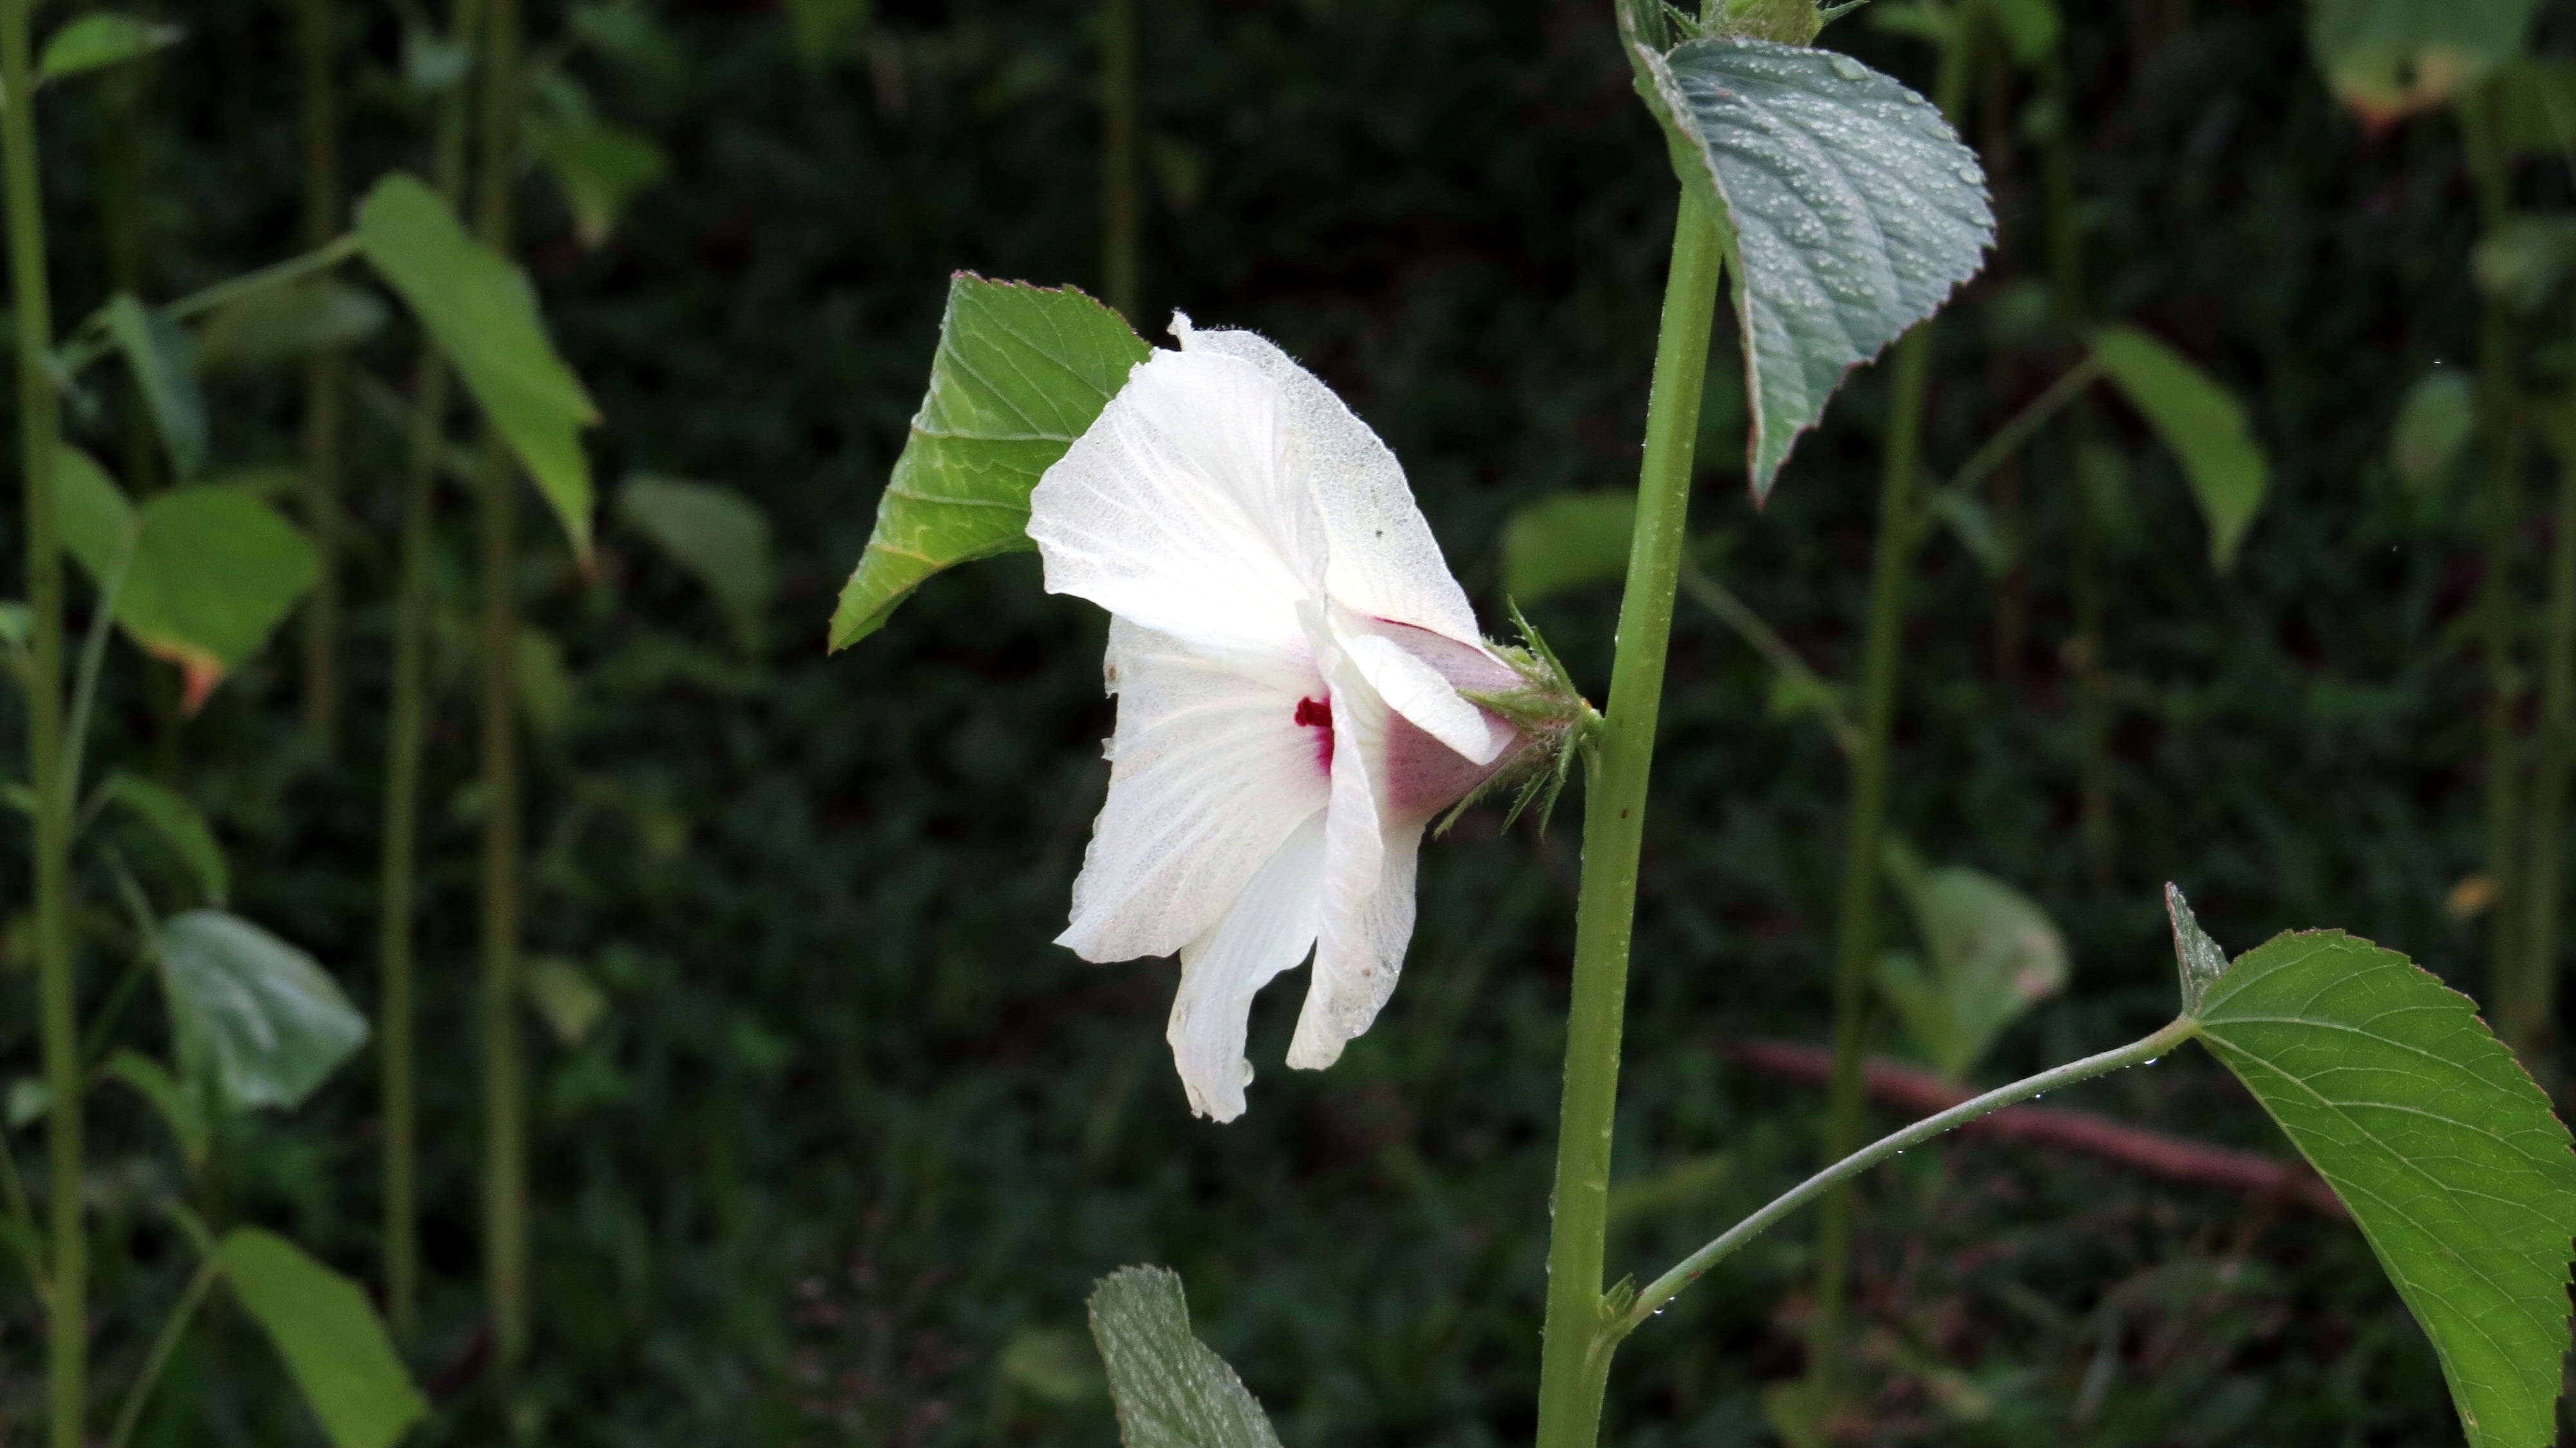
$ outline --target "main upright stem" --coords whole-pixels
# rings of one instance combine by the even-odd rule
[[[4,167],[18,371],[27,594],[31,616],[32,674],[27,689],[30,778],[34,801],[33,895],[43,1061],[50,1102],[46,1120],[50,1178],[48,1386],[51,1448],[81,1448],[86,1387],[88,1266],[83,1215],[84,1117],[76,988],[68,931],[70,806],[65,777],[62,712],[63,580],[52,470],[59,437],[59,400],[46,365],[53,338],[29,38],[31,0],[0,0],[0,87],[5,87],[5,110],[0,110],[0,167]]]
[[[1599,1341],[1608,1190],[1627,969],[1649,776],[1679,569],[1713,311],[1722,273],[1723,247],[1712,203],[1685,186],[1680,200],[1656,354],[1636,512],[1607,717],[1587,784],[1581,880],[1553,1203],[1537,1441],[1539,1448],[1590,1448],[1597,1438],[1610,1345]]]
[[[484,846],[482,1030],[485,1056],[487,1277],[499,1377],[506,1391],[525,1356],[529,1339],[527,1167],[523,1041],[520,1014],[520,809],[516,727],[515,466],[504,442],[485,426],[479,517],[483,590],[481,744],[485,819]],[[519,73],[520,20],[518,0],[490,0],[479,221],[481,240],[505,256],[511,245],[522,95]]]
[[[304,427],[303,514],[319,564],[315,589],[305,608],[304,723],[326,749],[335,742],[340,702],[339,670],[341,505],[339,497],[345,356],[337,347],[316,351],[307,366]],[[297,0],[298,45],[302,68],[302,119],[304,158],[304,229],[307,248],[326,245],[343,230],[345,199],[339,145],[337,10],[333,0]]]
[[[1898,343],[1886,434],[1862,672],[1861,739],[1850,757],[1850,803],[1837,932],[1832,1073],[1829,1082],[1825,1157],[1839,1160],[1861,1144],[1865,1122],[1864,1069],[1868,1041],[1869,987],[1877,951],[1877,905],[1889,764],[1909,567],[1916,539],[1915,513],[1923,421],[1936,324],[1926,319]],[[1848,1278],[1853,1209],[1851,1190],[1842,1185],[1824,1199],[1819,1239],[1819,1271],[1810,1350],[1812,1379],[1829,1399],[1837,1383],[1843,1300]],[[1971,46],[1963,32],[1945,45],[1936,91],[1941,110],[1955,120],[1964,103]]]
[[[403,494],[388,730],[380,911],[382,987],[379,1029],[382,1053],[384,1133],[384,1267],[388,1315],[397,1338],[409,1339],[416,1330],[419,1281],[415,1067],[414,879],[427,705],[426,675],[432,528],[436,484],[445,445],[449,378],[443,353],[425,339],[418,360],[419,387]],[[454,206],[464,192],[469,93],[460,85],[440,100],[432,170],[440,193]],[[482,21],[479,0],[455,0],[449,23],[450,36],[471,45]]]

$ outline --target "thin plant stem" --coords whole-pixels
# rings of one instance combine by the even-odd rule
[[[126,1397],[109,1440],[108,1448],[127,1448],[148,1404],[152,1392],[220,1272],[219,1259],[209,1256],[194,1274],[171,1309],[150,1348],[137,1377]]]
[[[328,750],[336,740],[341,691],[339,666],[341,513],[340,486],[345,355],[339,347],[317,351],[307,363],[304,427],[303,513],[319,564],[316,584],[304,613],[303,717],[307,730]],[[296,0],[297,41],[301,64],[305,236],[308,249],[329,243],[341,229],[345,198],[339,147],[337,7],[333,0]]]
[[[1887,788],[1910,563],[1920,533],[1914,500],[1921,469],[1921,435],[1935,342],[1935,324],[1926,319],[1898,343],[1884,448],[1873,567],[1861,673],[1861,733],[1850,759],[1850,796],[1833,981],[1833,1069],[1829,1080],[1825,1154],[1830,1161],[1858,1147],[1866,1120],[1863,1076],[1870,1023],[1869,983],[1877,954],[1877,911]],[[1847,1187],[1826,1197],[1819,1233],[1817,1295],[1808,1366],[1820,1399],[1829,1400],[1837,1387],[1854,1209]],[[1955,120],[1965,100],[1972,48],[1959,33],[1943,49],[1936,94],[1941,110]]]
[[[83,1210],[84,1146],[76,986],[68,931],[70,799],[65,782],[61,686],[64,638],[62,561],[52,474],[59,438],[59,398],[48,368],[52,328],[29,32],[31,0],[0,0],[0,88],[5,88],[5,109],[0,109],[0,168],[4,168],[17,354],[27,585],[31,622],[28,704],[29,772],[34,804],[32,879],[43,1063],[51,1100],[46,1119],[51,1199],[48,1379],[50,1448],[80,1448],[87,1382],[88,1258]]]
[[[2520,1037],[2508,1043],[2546,1087],[2555,1087],[2557,986],[2556,941],[2564,888],[2560,861],[2571,769],[2576,767],[2576,436],[2568,436],[2576,420],[2562,414],[2550,418],[2557,486],[2543,641],[2539,754],[2532,797],[2526,860],[2527,919],[2524,926]]]
[[[1135,0],[1102,0],[1100,15],[1102,42],[1103,183],[1103,272],[1106,300],[1134,324],[1138,319],[1140,270],[1138,41]]]
[[[2099,360],[2088,355],[2017,412],[1963,463],[1946,486],[1948,491],[1964,495],[1973,491],[2025,445],[2063,409],[2105,374]]]
[[[2491,293],[2482,304],[2478,368],[2480,432],[2486,465],[2485,546],[2478,611],[2488,690],[2485,726],[2486,873],[2492,886],[2491,987],[2502,1037],[2519,1052],[2538,1030],[2521,949],[2524,892],[2521,809],[2524,787],[2518,720],[2524,690],[2515,648],[2518,624],[2514,588],[2523,507],[2521,409],[2515,372],[2518,332],[2508,306]],[[2464,94],[2457,109],[2485,235],[2495,235],[2510,217],[2506,166],[2483,87]]]
[[[520,782],[515,717],[517,628],[515,586],[516,469],[506,446],[487,424],[483,430],[483,466],[478,507],[483,598],[481,735],[484,831],[482,1023],[486,1120],[486,1266],[497,1370],[505,1394],[513,1386],[529,1341],[527,1162],[524,1039],[520,1010]],[[518,0],[488,0],[478,229],[485,244],[506,255],[510,251],[524,86],[520,77],[521,23]]]
[[[384,1128],[382,1253],[389,1323],[398,1339],[410,1339],[417,1330],[419,1287],[417,1176],[415,897],[421,783],[426,734],[429,579],[436,486],[447,445],[444,430],[450,379],[443,354],[424,340],[418,361],[419,396],[410,420],[409,461],[402,495],[380,884],[380,1040]],[[458,85],[441,98],[432,160],[435,183],[453,206],[464,190],[469,92]],[[481,21],[480,0],[454,0],[449,34],[471,41]]]
[[[134,546],[127,546],[100,588],[79,656],[71,708],[66,730],[64,786],[67,801],[81,797],[88,724],[93,714],[108,638],[113,630],[114,617],[133,561]]]
[[[1589,1448],[1596,1442],[1609,1356],[1593,1346],[1603,1300],[1601,1282],[1625,989],[1650,769],[1685,530],[1702,389],[1724,249],[1712,201],[1685,186],[1679,203],[1650,394],[1636,515],[1607,716],[1588,773],[1577,927],[1554,1188],[1537,1433],[1538,1448]]]
[[[355,234],[343,234],[309,251],[259,269],[216,282],[154,309],[170,321],[185,321],[260,290],[288,283],[337,266],[359,253],[361,242]],[[76,327],[52,361],[60,376],[72,377],[115,349],[107,333],[103,315],[93,315]]]
[[[1750,605],[1694,564],[1685,563],[1679,578],[1680,587],[1729,626],[1777,672],[1794,680],[1809,694],[1830,737],[1847,756],[1859,746],[1860,734],[1839,702],[1834,686],[1804,660]]]
[[[1910,1125],[1840,1159],[1739,1222],[1638,1291],[1623,1313],[1603,1325],[1603,1337],[1614,1343],[1660,1311],[1686,1287],[1784,1217],[1890,1157],[2007,1106],[2127,1067],[2151,1062],[2197,1035],[2200,1024],[2186,1015],[2134,1043],[2071,1062],[1996,1089]]]

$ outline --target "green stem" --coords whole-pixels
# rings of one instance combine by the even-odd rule
[[[2012,417],[1964,462],[1946,486],[1948,491],[1964,495],[1971,492],[2042,429],[2060,411],[2105,374],[2099,360],[2089,354]]]
[[[2478,374],[2481,436],[2486,463],[2485,552],[2478,609],[2488,687],[2485,736],[2486,871],[2492,884],[2491,986],[2501,1035],[2518,1049],[2539,1030],[2522,961],[2520,930],[2524,917],[2520,811],[2524,789],[2517,722],[2523,696],[2515,649],[2514,572],[2522,518],[2520,408],[2514,368],[2519,339],[2509,309],[2492,294],[2482,304]],[[2458,113],[2484,234],[2494,236],[2510,217],[2507,164],[2495,136],[2484,89],[2472,89],[2459,102]]]
[[[1139,113],[1136,0],[1102,0],[1103,213],[1104,281],[1107,301],[1134,324],[1138,318],[1140,265],[1139,172]]]
[[[1849,816],[1837,931],[1832,1072],[1828,1082],[1827,1159],[1840,1158],[1859,1144],[1865,1123],[1863,1080],[1869,1025],[1869,984],[1877,951],[1878,880],[1909,568],[1918,532],[1914,498],[1921,469],[1921,434],[1935,341],[1935,323],[1928,319],[1910,331],[1897,346],[1882,471],[1869,609],[1863,650],[1860,747],[1851,755]],[[1810,1347],[1810,1372],[1828,1401],[1837,1383],[1854,1208],[1851,1192],[1838,1188],[1825,1201],[1819,1236],[1817,1302]],[[1972,49],[1962,32],[1944,47],[1936,93],[1941,110],[1955,120],[1964,102]]]
[[[1834,685],[1811,667],[1750,605],[1694,564],[1684,564],[1679,581],[1681,589],[1715,614],[1782,675],[1794,681],[1813,700],[1830,737],[1847,757],[1859,746],[1860,735],[1841,705]]]
[[[28,701],[29,770],[35,805],[32,873],[43,1061],[51,1099],[47,1122],[51,1199],[48,1384],[51,1448],[80,1448],[86,1386],[88,1259],[82,1210],[84,1158],[76,988],[68,931],[70,798],[65,785],[61,693],[64,639],[62,561],[51,470],[59,443],[59,399],[48,369],[52,330],[29,35],[31,0],[0,0],[0,89],[5,89],[5,109],[0,111],[0,167],[5,167],[11,276],[18,361],[27,591],[32,621]]]
[[[337,266],[360,252],[360,238],[352,233],[340,235],[312,250],[256,270],[216,282],[154,309],[163,317],[174,322],[188,320],[263,289],[288,283]],[[102,313],[93,314],[76,327],[53,358],[53,366],[62,377],[74,376],[114,350]]]
[[[319,567],[315,589],[305,608],[304,723],[327,750],[336,739],[340,696],[338,657],[340,598],[339,561],[342,527],[339,493],[345,356],[334,346],[317,352],[308,362],[305,399],[303,509]],[[302,70],[305,230],[307,247],[322,247],[339,233],[345,199],[339,152],[337,84],[337,15],[334,0],[297,0],[297,31]]]
[[[1651,759],[1685,531],[1700,402],[1724,249],[1712,202],[1686,186],[1679,203],[1650,396],[1637,510],[1606,722],[1589,771],[1574,963],[1554,1190],[1537,1439],[1540,1448],[1588,1448],[1596,1441],[1608,1359],[1592,1347],[1603,1304],[1601,1282],[1625,988]]]
[[[109,1448],[126,1448],[140,1422],[151,1393],[220,1272],[219,1259],[209,1256],[195,1273],[172,1308],[148,1352],[137,1379],[128,1392],[109,1441]]]
[[[478,507],[483,595],[481,724],[484,842],[482,1021],[486,1118],[486,1262],[497,1366],[506,1392],[525,1358],[529,1335],[526,1111],[520,993],[520,785],[515,718],[517,628],[515,590],[516,469],[506,447],[487,425],[483,430],[484,463]],[[505,256],[511,249],[523,87],[520,76],[521,25],[518,0],[489,0],[479,210],[480,239]]]
[[[2551,418],[2558,477],[2543,646],[2539,756],[2527,840],[2523,974],[2517,1035],[2508,1037],[2508,1044],[2546,1086],[2554,1086],[2558,981],[2556,937],[2564,887],[2560,863],[2571,769],[2576,767],[2576,437],[2567,436],[2576,419],[2562,415]]]
[[[1687,1286],[1785,1216],[1818,1197],[1837,1190],[1851,1178],[1894,1155],[2007,1106],[2126,1067],[2150,1062],[2197,1035],[2199,1023],[2186,1015],[2132,1044],[2071,1062],[1996,1089],[1917,1122],[1839,1160],[1744,1219],[1640,1290],[1627,1310],[1603,1328],[1603,1339],[1612,1344],[1656,1314]]]

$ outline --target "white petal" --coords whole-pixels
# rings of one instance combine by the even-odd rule
[[[1321,915],[1313,974],[1287,1058],[1291,1067],[1319,1070],[1336,1060],[1346,1042],[1365,1031],[1394,988],[1414,920],[1414,861],[1423,823],[1387,820],[1383,777],[1392,712],[1345,655],[1327,660],[1335,734],[1330,801],[1326,814]]]
[[[1330,553],[1324,588],[1334,599],[1362,614],[1423,628],[1466,642],[1480,637],[1472,607],[1447,566],[1393,453],[1332,391],[1275,345],[1253,333],[1236,330],[1189,330],[1182,333],[1183,355],[1236,357],[1254,366],[1281,390],[1283,413],[1297,466],[1311,487]]]
[[[1317,729],[1294,722],[1299,700],[1322,683],[1247,676],[1231,661],[1120,619],[1112,619],[1108,656],[1111,686],[1119,698],[1110,789],[1074,889],[1071,923],[1057,941],[1095,962],[1171,954],[1213,928],[1281,844],[1325,806],[1330,791]]]
[[[1033,492],[1027,532],[1042,553],[1048,590],[1081,596],[1147,627],[1214,647],[1292,652],[1302,640],[1295,605],[1321,591],[1325,557],[1321,520],[1290,460],[1288,400],[1280,384],[1239,358],[1160,351],[1138,366],[1096,421],[1046,473]]]
[[[1244,1054],[1249,1009],[1254,996],[1270,979],[1301,962],[1316,939],[1326,829],[1321,815],[1304,823],[1257,873],[1218,925],[1181,950],[1182,975],[1166,1034],[1192,1110],[1221,1122],[1233,1120],[1245,1110],[1244,1089],[1254,1074]]]
[[[1341,646],[1369,683],[1395,711],[1452,750],[1478,765],[1491,763],[1511,739],[1509,732],[1493,728],[1483,710],[1463,697],[1440,673],[1385,637],[1365,634],[1342,637]]]

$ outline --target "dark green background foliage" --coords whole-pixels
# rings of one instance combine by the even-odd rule
[[[674,163],[604,249],[584,253],[552,192],[532,188],[528,259],[563,347],[602,406],[601,478],[652,470],[746,489],[775,521],[784,575],[767,658],[746,663],[709,599],[610,514],[591,582],[551,538],[527,558],[526,610],[561,641],[576,687],[568,724],[533,749],[531,947],[591,970],[612,1006],[584,1044],[539,1046],[534,1393],[550,1444],[1103,1444],[1114,1430],[1079,1330],[1092,1279],[1136,1260],[1178,1267],[1201,1329],[1271,1408],[1290,1447],[1511,1443],[1529,1431],[1575,832],[1500,838],[1488,810],[1427,851],[1408,980],[1379,1024],[1328,1074],[1279,1068],[1298,978],[1257,1012],[1251,1113],[1226,1129],[1189,1119],[1161,1041],[1169,965],[1087,966],[1051,944],[1104,782],[1099,612],[1040,592],[1027,556],[938,577],[876,638],[826,660],[822,632],[920,393],[949,270],[1091,285],[1099,269],[1094,54],[1081,4],[897,2],[810,72],[774,9],[671,0],[665,49],[571,57],[607,113],[652,132]],[[2477,990],[2477,934],[2442,905],[2476,857],[2475,678],[2457,628],[2475,573],[2467,508],[2410,500],[2383,462],[2386,421],[2423,368],[2471,349],[2470,210],[2448,121],[2366,138],[2315,81],[2282,0],[2072,5],[2083,220],[2095,310],[2151,329],[2247,397],[2277,489],[2231,577],[2219,579],[2174,466],[2116,404],[2104,416],[2134,465],[2110,569],[2118,841],[2107,885],[2077,843],[2064,451],[2045,438],[2017,477],[2031,529],[2027,655],[1998,670],[1993,587],[1945,534],[1929,547],[1909,649],[1894,820],[1925,857],[1989,870],[2053,910],[2073,942],[2073,989],[2011,1032],[1988,1077],[2130,1039],[2175,1008],[2158,885],[2177,878],[2232,950],[2286,927],[2344,925]],[[1508,509],[1553,490],[1632,483],[1674,185],[1599,0],[1144,0],[1148,304],[1268,332],[1322,374],[1394,445],[1468,590],[1497,618],[1495,540]],[[2388,1444],[2457,1440],[2431,1355],[2354,1232],[2280,1208],[1973,1142],[1910,1155],[1870,1185],[1859,1286],[1872,1436],[1891,1443]],[[1650,1272],[1812,1166],[1818,1098],[1726,1064],[1728,1037],[1821,1035],[1842,776],[1820,730],[1768,717],[1760,661],[1688,603],[1678,630],[1637,940],[1620,1171],[1679,1184],[1614,1231],[1612,1269]],[[290,647],[274,647],[168,744],[126,656],[97,758],[166,774],[209,808],[234,857],[237,904],[372,997],[380,729],[399,439],[356,423],[352,729],[336,764],[298,742]],[[293,71],[273,7],[234,0],[150,69],[149,222],[160,298],[286,253],[296,228]],[[418,1367],[454,1407],[428,1441],[474,1441],[475,1196],[472,713],[461,645],[444,656],[424,899],[427,1252],[435,1280]],[[1734,439],[1713,439],[1696,522],[1728,538],[1719,571],[1830,674],[1854,667],[1885,379],[1864,369],[1754,513]],[[1629,1342],[1611,1392],[1618,1441],[1708,1447],[1762,1440],[1759,1387],[1798,1371],[1804,1227],[1774,1234]],[[1968,128],[1999,169],[2002,256],[1944,317],[1928,450],[1946,470],[2076,353],[2043,323],[2036,153],[2017,97]],[[223,1208],[375,1277],[372,1056],[297,1114],[245,1124],[221,1155]],[[183,1275],[184,1248],[147,1209],[162,1148],[137,1102],[107,1095],[99,1111],[105,1372],[120,1382]],[[310,1436],[246,1324],[222,1313],[182,1356],[147,1439],[237,1445]],[[2246,1095],[2198,1052],[2086,1090],[2081,1103],[2166,1129],[2284,1152]],[[47,98],[64,316],[99,301],[96,105]],[[391,14],[365,8],[352,177],[424,161]],[[216,384],[217,465],[293,457],[294,379],[284,371]],[[38,1320],[16,1281],[0,1311],[0,1420],[29,1431]],[[1605,682],[1608,595],[1546,604],[1536,619],[1589,686]],[[0,980],[0,1072],[32,1070],[32,977],[16,959]],[[1923,87],[1929,51],[1854,19],[1825,38]],[[467,511],[447,498],[450,641],[470,640]],[[126,853],[166,893],[182,885],[139,836]],[[366,360],[399,378],[412,344],[389,332]]]

